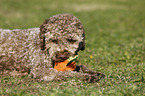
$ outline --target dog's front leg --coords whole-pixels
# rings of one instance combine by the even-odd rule
[[[100,80],[98,73],[94,74],[96,73],[92,74],[79,72],[73,71],[68,71],[62,72],[64,71],[57,71],[56,69],[52,68],[46,69],[48,68],[43,68],[40,72],[40,70],[35,73],[35,77],[33,74],[33,77],[37,79],[39,81],[51,81],[56,80],[54,81],[67,80],[69,78],[76,78],[84,81],[91,82],[98,82],[96,81]]]
[[[55,76],[54,80],[66,80],[68,78],[75,78],[85,81],[93,83],[99,81],[100,78],[99,78],[98,74],[92,74],[79,72],[73,71],[69,71],[61,72],[63,71],[58,71],[57,75]]]
[[[78,66],[80,67],[79,70],[80,72],[90,74],[90,76],[93,76],[93,78],[97,77],[98,79],[98,81],[106,76],[104,75],[106,74],[104,74],[100,72],[98,72],[91,70],[85,66],[83,65]]]

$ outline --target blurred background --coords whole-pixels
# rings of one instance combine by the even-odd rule
[[[104,28],[106,23],[111,26],[110,24],[114,24],[120,25],[119,23],[123,23],[123,21],[130,22],[136,15],[136,18],[139,16],[141,22],[143,18],[145,13],[143,12],[144,8],[144,1],[140,0],[140,2],[136,0],[0,0],[0,27],[3,28],[7,28],[12,29],[17,28],[21,28],[38,27],[44,20],[44,19],[48,18],[53,15],[64,13],[70,13],[74,15],[80,19],[84,25],[85,26],[89,24],[94,23],[94,26],[97,25],[97,27],[102,26],[102,22],[104,24]],[[136,24],[138,22],[136,19]]]

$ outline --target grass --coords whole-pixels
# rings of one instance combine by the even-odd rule
[[[0,7],[0,28],[13,29],[18,28],[27,29],[25,28],[39,27],[42,22],[47,18],[53,15],[63,13],[71,13],[77,17],[81,20],[85,28],[86,36],[86,47],[85,51],[80,52],[79,56],[79,60],[78,64],[83,64],[87,66],[91,69],[104,73],[106,76],[104,79],[96,83],[87,83],[83,81],[80,81],[74,78],[67,81],[57,82],[58,81],[48,82],[37,82],[28,76],[24,77],[14,77],[6,76],[0,77],[0,96],[29,96],[33,95],[40,96],[46,95],[55,96],[71,96],[69,95],[78,96],[105,96],[103,95],[112,96],[144,96],[145,94],[145,38],[145,21],[144,17],[145,17],[144,7],[145,1],[143,0],[94,0],[52,0],[1,0]]]

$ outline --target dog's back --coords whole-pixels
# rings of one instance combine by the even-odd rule
[[[32,49],[30,48],[38,47],[35,45],[38,45],[39,37],[39,28],[34,28],[30,29],[16,29],[12,30],[6,29],[0,29],[0,74],[4,72],[6,72],[6,73],[10,71],[15,70],[20,71],[18,70],[23,70],[25,71],[29,69],[30,59],[29,54],[33,53],[33,51],[29,51]]]

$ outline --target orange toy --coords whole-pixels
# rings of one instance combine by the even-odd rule
[[[71,70],[72,71],[76,69],[76,62],[72,62],[79,56],[77,55],[73,56],[75,57],[70,57],[66,60],[63,62],[55,63],[54,68],[55,69],[58,71],[64,71]]]

